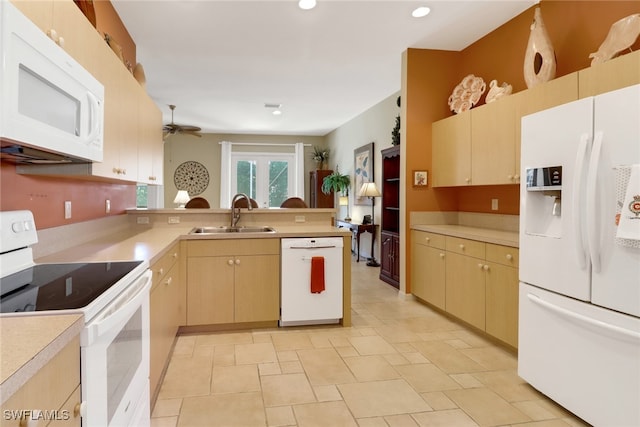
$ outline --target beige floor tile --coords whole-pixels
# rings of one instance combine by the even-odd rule
[[[487,338],[477,333],[461,327],[451,333],[455,336],[455,337],[462,340],[468,344],[473,347],[493,347],[492,342]]]
[[[528,401],[540,399],[542,395],[536,390],[528,384],[506,384],[502,385],[496,385],[487,387],[491,389],[507,401],[513,403],[513,402]]]
[[[508,369],[506,370],[499,370],[495,371],[479,372],[473,373],[474,378],[475,377],[485,385],[488,386],[502,385],[525,384],[524,380],[518,376],[516,369]]]
[[[396,380],[380,381],[337,385],[348,406],[356,418],[383,416],[427,411],[432,410],[416,391],[405,381],[401,379]]]
[[[214,347],[213,358],[213,362],[214,366],[230,366],[235,365],[235,345],[230,344],[228,345],[218,345]]]
[[[296,405],[293,408],[296,419],[299,427],[324,427],[328,426],[345,427],[359,427],[349,410],[343,401],[333,401],[331,402],[324,402]]]
[[[282,406],[276,407],[266,408],[267,425],[270,427],[291,426],[295,426],[296,422],[292,407],[290,406]]]
[[[358,381],[363,382],[367,381],[384,380],[399,378],[400,376],[396,370],[392,367],[386,359],[378,354],[374,356],[361,356],[346,358],[345,362]]]
[[[471,348],[471,346],[466,342],[462,340],[458,339],[455,339],[451,340],[445,340],[444,342],[454,348],[459,349]]]
[[[553,420],[548,420],[536,421],[518,424],[517,427],[567,427],[572,426],[564,420],[558,419],[551,419]]]
[[[396,351],[404,354],[405,353],[409,353],[416,352],[416,349],[408,342],[392,343],[392,341],[387,341],[392,344],[393,348],[395,348]]]
[[[427,392],[460,389],[462,387],[436,366],[432,364],[405,365],[395,366],[395,368],[406,381],[418,392]]]
[[[214,333],[198,335],[197,338],[196,345],[218,345],[241,344],[245,344],[254,343],[251,332],[224,332],[222,333]]]
[[[304,374],[283,374],[281,375],[263,376],[261,378],[264,402],[266,407],[300,404],[306,403],[315,402],[315,396],[307,378]]]
[[[316,396],[316,398],[319,402],[330,401],[342,400],[342,396],[335,385],[326,385],[322,386],[313,386],[313,390]]]
[[[408,364],[411,363],[403,354],[395,353],[397,354],[392,354],[382,355],[392,366]]]
[[[446,410],[423,413],[413,415],[414,419],[417,421],[419,426],[428,427],[477,427],[478,425],[463,411],[459,409],[454,409],[450,410]]]
[[[259,375],[275,375],[283,373],[281,368],[281,364],[279,363],[262,363],[258,365],[259,373]]]
[[[387,416],[383,418],[390,427],[418,427],[418,425],[414,418],[408,414],[404,414],[402,415]]]
[[[438,391],[439,392],[434,392],[420,393],[429,406],[433,408],[434,411],[438,411],[450,409],[456,409],[457,405],[442,392]]]
[[[298,356],[296,351],[278,351],[277,354],[278,361],[282,362],[291,361],[295,361],[299,360]]]
[[[257,365],[241,365],[239,366],[228,366],[214,367],[212,374],[212,383],[211,387],[212,393],[232,393],[257,392],[261,392],[260,382]]]
[[[487,369],[461,352],[463,350],[458,350],[441,341],[429,341],[427,342],[415,342],[411,344],[429,360],[434,364],[447,373],[466,373],[486,370]]]
[[[529,417],[503,399],[494,392],[486,388],[477,388],[473,389],[467,389],[446,391],[445,394],[459,406],[463,410],[477,423],[481,426],[494,426],[532,421]]]
[[[408,353],[403,353],[403,355],[409,363],[414,364],[418,364],[431,363],[425,356],[418,352],[406,352]]]
[[[193,352],[196,342],[197,336],[184,335],[186,336],[177,336],[175,344],[173,351],[173,356],[192,356]]]
[[[498,370],[517,369],[517,357],[503,349],[495,346],[491,347],[460,349],[459,351],[488,370]]]
[[[193,396],[208,395],[210,392],[211,373],[212,361],[211,357],[200,357],[182,357],[172,358],[167,369],[159,394],[159,399],[178,398],[188,396]]]
[[[365,337],[354,337],[348,338],[352,345],[358,352],[361,355],[392,354],[397,352],[395,348],[381,337],[379,336],[367,336]]]
[[[274,362],[278,362],[276,353],[272,343],[259,343],[255,344],[240,344],[235,346],[235,352],[236,364],[240,365],[243,364],[254,364]]]
[[[420,337],[415,333],[407,329],[394,326],[375,327],[377,334],[383,337],[387,342],[392,343],[407,343],[420,340]]]
[[[352,346],[347,336],[336,336],[332,337],[328,337],[329,341],[333,347],[348,347]]]
[[[450,377],[464,388],[474,388],[483,387],[483,384],[479,381],[471,374],[451,374]]]
[[[200,426],[213,427],[246,426],[266,426],[266,418],[261,393],[234,393],[232,394],[222,394],[207,396],[185,398],[183,404],[178,424],[179,427],[196,427]]]
[[[314,348],[314,346],[310,339],[308,333],[296,332],[295,333],[281,334],[274,334],[272,337],[272,341],[275,348],[277,352],[284,351],[298,350],[305,349],[309,349]]]
[[[346,383],[355,382],[356,380],[338,353],[333,349],[315,349],[311,350],[302,350],[298,351],[298,355],[311,384],[316,385],[324,385]]]
[[[344,347],[335,347],[335,349],[339,354],[340,356],[344,358],[351,357],[355,357],[360,355],[354,347],[350,346],[346,346]]]
[[[539,404],[538,401],[525,401],[521,402],[516,402],[512,405],[517,408],[531,418],[531,419],[536,421],[545,420],[556,418],[554,414],[542,405]]]
[[[297,361],[282,362],[281,361],[280,366],[282,373],[304,373],[304,370],[300,361],[296,360]]]
[[[358,418],[357,421],[359,427],[388,427],[387,423],[383,417],[372,417],[370,418]]]
[[[155,404],[151,417],[164,417],[177,416],[179,415],[182,402],[182,398],[177,398],[175,399],[158,399]]]

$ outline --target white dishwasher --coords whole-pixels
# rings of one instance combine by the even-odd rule
[[[280,326],[285,326],[338,323],[343,317],[343,240],[340,236],[326,238],[285,238],[281,240],[281,309]]]

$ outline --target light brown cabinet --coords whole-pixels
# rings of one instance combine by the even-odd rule
[[[163,184],[163,167],[164,149],[162,135],[162,127],[158,125],[162,120],[162,113],[139,85],[138,88],[138,152],[137,156],[138,162],[138,182],[149,184]]]
[[[412,283],[411,290],[414,295],[423,300],[445,311],[445,295],[446,289],[445,264],[446,260],[445,249],[445,240],[444,236],[420,231],[412,230],[412,255],[415,262],[411,263],[412,273]]]
[[[412,234],[412,277],[411,290],[416,297],[437,307],[515,348],[518,343],[518,248],[505,246],[414,230]]]
[[[471,184],[471,112],[469,111],[432,123],[432,149],[433,159],[432,163],[433,173],[433,187],[439,187],[462,186]]]
[[[153,400],[158,391],[159,383],[165,366],[168,361],[173,343],[179,326],[183,324],[182,319],[185,309],[185,296],[184,287],[180,279],[180,266],[179,259],[180,255],[179,244],[174,244],[167,253],[151,266],[153,276],[150,297],[150,392]]]
[[[635,51],[618,57],[608,61],[582,70],[578,72],[579,86],[579,94],[580,98],[596,95],[640,83],[640,51]]]
[[[277,321],[279,317],[280,293],[280,247],[278,239],[235,239],[233,240],[213,240],[191,241],[187,244],[187,277],[188,282],[187,299],[187,326],[232,323]]]
[[[73,426],[78,427],[82,424],[79,412],[80,406],[80,348],[79,337],[75,337],[41,369],[30,378],[27,383],[14,393],[1,407],[3,415],[0,419],[0,426],[4,427],[26,425],[21,423],[19,417],[10,416],[26,410],[33,410],[48,411],[49,420],[59,418],[49,423],[43,421],[41,425],[60,426]]]

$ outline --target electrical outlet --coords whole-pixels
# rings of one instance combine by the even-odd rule
[[[71,201],[65,201],[64,204],[64,218],[66,219],[70,219],[72,216],[72,206]]]
[[[179,224],[180,222],[180,217],[168,217],[168,223],[171,224]]]
[[[491,209],[494,210],[498,210],[499,203],[498,199],[492,199],[491,202]]]
[[[304,223],[306,220],[305,216],[301,215],[297,215],[299,216],[295,216],[295,222],[298,223]]]
[[[149,217],[145,216],[140,216],[136,218],[137,224],[149,224]]]
[[[111,211],[111,204],[109,199],[106,199],[105,204],[105,213],[109,214]]]

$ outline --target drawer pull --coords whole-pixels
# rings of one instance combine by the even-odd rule
[[[486,265],[486,264],[482,266],[483,270],[488,271],[490,267],[488,266],[490,265]]]
[[[506,257],[507,260],[512,260],[513,258],[514,257],[510,254],[507,254]]]
[[[439,254],[441,258],[444,258],[445,256],[445,254],[443,253],[441,253]]]
[[[172,277],[170,277],[165,281],[165,285],[169,286],[170,284],[171,286],[172,281]]]
[[[479,263],[478,264],[478,268],[482,269],[483,268],[483,264]]]
[[[228,265],[232,266],[234,264],[234,260],[230,259],[226,262],[228,262]]]
[[[425,237],[425,241],[428,242],[430,242],[430,237]]]
[[[164,270],[165,269],[161,268],[156,272],[160,275],[163,275],[164,274]]]
[[[236,259],[235,262],[236,265],[240,265],[240,261],[241,263],[240,259]]]
[[[459,247],[462,251],[463,250],[465,249],[465,245],[464,244],[460,244]]]
[[[175,259],[178,257],[178,253],[175,253],[171,256]]]

